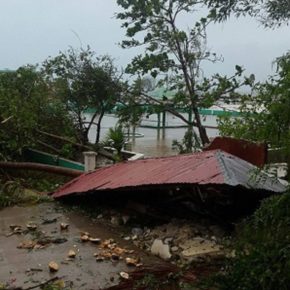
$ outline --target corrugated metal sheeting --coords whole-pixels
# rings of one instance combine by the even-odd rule
[[[225,152],[218,150],[215,150],[187,155],[180,155],[172,157],[156,158],[119,163],[111,166],[95,170],[94,172],[84,174],[61,187],[52,196],[58,198],[70,195],[76,193],[83,193],[95,191],[121,190],[152,186],[185,185],[217,185],[240,186],[250,189],[261,189],[272,192],[283,192],[287,189],[278,180],[258,171],[256,167],[249,163],[239,158]]]

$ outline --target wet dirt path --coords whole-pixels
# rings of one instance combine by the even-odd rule
[[[102,240],[114,239],[119,247],[130,250],[134,250],[134,253],[125,255],[124,257],[140,258],[142,263],[147,266],[157,263],[163,263],[160,259],[141,251],[129,242],[122,239],[118,233],[102,223],[93,221],[87,217],[85,217],[78,213],[68,212],[64,211],[58,204],[51,203],[27,207],[13,207],[0,210],[0,283],[4,284],[7,283],[10,288],[15,287],[23,287],[24,289],[44,282],[56,276],[61,277],[68,289],[101,289],[118,284],[120,280],[119,272],[123,271],[129,273],[135,269],[134,267],[128,267],[123,260],[118,261],[106,260],[102,262],[96,262],[96,258],[93,255],[100,252],[99,246],[90,242],[84,243],[80,241],[80,232],[89,232],[91,236]],[[43,249],[18,249],[17,246],[23,241],[33,239],[33,234],[25,232],[18,235],[6,236],[10,231],[10,225],[20,225],[25,230],[27,222],[32,222],[38,225],[38,230],[44,232],[46,236],[57,238],[66,238],[66,242],[59,244],[52,243]],[[48,263],[54,260],[60,267],[59,271],[54,274],[49,272]],[[67,254],[69,250],[73,250],[77,253],[76,258],[71,261],[67,261]],[[69,223],[69,231],[60,231],[60,223]],[[52,222],[47,224],[43,224],[44,221]]]

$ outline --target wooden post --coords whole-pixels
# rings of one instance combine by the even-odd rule
[[[166,126],[166,111],[163,111],[162,116],[162,128],[164,129]]]
[[[161,120],[160,116],[160,112],[158,112],[157,115],[157,128],[160,129],[160,124]]]

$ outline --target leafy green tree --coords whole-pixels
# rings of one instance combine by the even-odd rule
[[[97,57],[93,51],[89,48],[77,50],[71,48],[65,52],[60,52],[58,56],[46,60],[43,65],[43,72],[50,84],[51,88],[56,96],[61,99],[66,106],[67,110],[72,114],[76,125],[77,139],[83,144],[88,143],[88,134],[93,124],[97,126],[95,143],[97,144],[100,138],[101,124],[105,112],[109,112],[113,108],[120,97],[121,87],[120,80],[112,59],[108,56]],[[84,112],[89,109],[94,109],[95,111],[92,115],[90,120],[85,120]]]
[[[56,134],[62,132],[68,136],[71,136],[73,129],[72,123],[69,116],[64,107],[59,101],[51,97],[49,88],[41,75],[35,66],[24,66],[12,72],[4,72],[0,73],[0,139],[1,137],[0,145],[1,159],[18,159],[22,153],[23,148],[30,146],[37,146],[39,140],[37,130],[42,130]]]
[[[214,15],[215,19],[219,21],[222,21],[228,18],[231,14],[238,16],[245,15],[249,15],[255,17],[259,19],[265,27],[276,27],[285,24],[289,23],[290,15],[290,4],[289,0],[232,0],[228,1],[222,0],[206,0],[205,2],[208,6],[212,8],[212,15]]]
[[[290,53],[287,53],[276,61],[277,65],[277,73],[266,82],[257,86],[254,91],[254,95],[244,96],[241,100],[241,118],[236,119],[226,118],[221,119],[220,124],[220,129],[222,134],[239,138],[243,138],[256,141],[261,141],[269,143],[273,147],[278,147],[289,148],[290,142],[290,57]]]
[[[197,127],[199,135],[203,145],[209,142],[206,130],[202,124],[201,117],[198,110],[199,107],[209,107],[219,100],[224,100],[235,96],[235,90],[242,85],[252,83],[253,77],[245,79],[241,79],[243,70],[240,66],[236,66],[236,71],[233,76],[228,77],[217,74],[209,79],[204,77],[202,70],[202,63],[205,61],[215,62],[220,59],[216,54],[209,51],[206,46],[206,28],[211,23],[214,18],[211,13],[201,18],[195,14],[201,7],[203,1],[191,0],[150,0],[146,1],[136,0],[118,0],[117,3],[124,9],[123,12],[117,14],[117,18],[123,21],[122,25],[126,30],[127,39],[122,42],[122,48],[145,47],[145,53],[136,56],[126,70],[128,73],[145,75],[150,73],[152,77],[158,79],[160,85],[169,84],[169,89],[177,91],[176,96],[173,101],[174,107],[169,107],[166,102],[156,102],[160,105],[163,105],[164,109],[169,111],[181,119],[191,127]],[[180,19],[189,14],[197,17],[193,26],[187,30],[180,25]],[[194,117],[192,122],[185,118],[173,108],[182,107],[192,111]],[[148,98],[148,94],[142,93],[142,96],[151,102],[155,102],[153,98]]]
[[[127,89],[122,98],[117,109],[116,113],[118,117],[120,125],[121,124],[130,131],[130,127],[133,126],[133,135],[136,128],[140,123],[143,115],[156,112],[157,106],[147,106],[142,97],[142,92],[148,92],[153,90],[154,86],[154,80],[151,78],[144,78],[138,77],[129,88],[127,84]]]

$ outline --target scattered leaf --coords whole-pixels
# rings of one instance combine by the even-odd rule
[[[104,261],[104,257],[97,255],[96,257],[96,261],[99,262],[103,262]]]
[[[47,265],[49,266],[49,270],[52,272],[57,272],[59,270],[59,266],[56,262],[52,261]]]
[[[21,226],[13,224],[9,226],[12,231],[14,231],[15,228],[20,228],[21,230]]]
[[[120,272],[119,274],[121,278],[125,279],[126,280],[130,279],[129,278],[129,274],[125,272]]]
[[[37,225],[33,223],[29,223],[27,224],[26,225],[27,229],[32,231],[37,229]]]
[[[63,230],[67,230],[69,226],[69,224],[65,223],[61,223],[60,225],[60,229]]]
[[[113,250],[115,254],[120,255],[120,256],[125,253],[126,253],[126,250],[122,248],[118,247],[115,247],[117,248],[113,248],[115,249]]]
[[[71,258],[75,258],[76,256],[76,252],[74,250],[70,250],[68,253],[68,257]]]
[[[97,238],[89,238],[89,241],[95,244],[100,244],[101,243],[101,239]]]
[[[33,249],[35,247],[36,243],[37,242],[31,241],[24,241],[20,243],[17,247],[19,249]]]
[[[130,258],[126,258],[125,261],[128,266],[133,266],[137,267],[138,262],[140,262],[136,259]]]
[[[89,240],[89,236],[87,235],[82,235],[81,237],[81,241],[84,242],[90,241]]]

